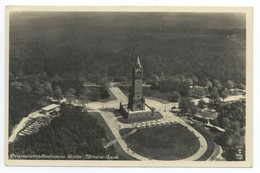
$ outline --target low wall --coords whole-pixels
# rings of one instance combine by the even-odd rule
[[[152,117],[154,112],[152,111],[154,110],[149,111],[141,112],[132,113],[134,112],[129,113],[127,107],[127,105],[124,105],[120,104],[120,111],[124,118],[128,119],[132,119],[140,117]],[[147,108],[151,109],[150,107]]]

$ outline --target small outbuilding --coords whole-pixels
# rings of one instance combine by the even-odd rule
[[[60,110],[60,106],[57,104],[53,104],[49,105],[45,107],[42,108],[40,112],[40,113],[44,114],[48,114],[51,113],[55,111],[59,111]]]

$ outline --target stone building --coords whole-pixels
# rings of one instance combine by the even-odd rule
[[[142,94],[142,85],[143,73],[143,69],[140,62],[139,57],[137,57],[136,60],[135,64],[132,69],[132,87],[131,92],[129,96],[128,108],[132,110],[132,111],[143,110],[145,109],[145,100]]]
[[[120,111],[122,115],[126,118],[137,118],[143,116],[147,117],[149,116],[153,116],[153,112],[151,108],[145,103],[145,98],[143,97],[142,90],[143,71],[143,67],[141,65],[139,57],[137,57],[134,65],[132,69],[132,85],[131,92],[128,99],[128,104],[124,105],[121,102],[120,105]]]

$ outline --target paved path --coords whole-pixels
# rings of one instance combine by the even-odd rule
[[[107,124],[113,134],[117,140],[122,149],[129,155],[139,160],[149,160],[149,159],[138,154],[134,152],[130,149],[128,147],[126,143],[122,138],[119,132],[120,129],[116,122],[114,118],[116,116],[111,112],[106,112],[98,110],[96,111],[99,112]]]
[[[119,132],[120,129],[127,128],[134,128],[134,126],[130,124],[121,123],[117,121],[117,119],[113,113],[108,111],[101,111],[100,108],[118,108],[119,104],[118,100],[116,101],[112,101],[105,103],[101,103],[101,105],[100,106],[100,102],[95,102],[87,104],[87,108],[91,109],[95,109],[91,111],[94,111],[99,112],[116,138],[116,139],[121,147],[126,153],[135,158],[139,160],[152,160],[134,152],[129,148],[128,148],[126,143],[123,139]],[[192,127],[188,125],[185,121],[170,112],[171,108],[171,107],[176,106],[176,103],[170,103],[164,104],[160,102],[154,100],[148,99],[146,99],[146,103],[150,106],[155,108],[157,110],[163,115],[163,119],[157,120],[160,122],[165,122],[167,121],[172,122],[179,123],[185,127],[193,133],[197,138],[199,140],[200,146],[197,152],[191,156],[181,160],[193,161],[191,160],[196,160],[199,158],[206,152],[207,148],[207,143],[204,137],[196,130]],[[115,87],[110,87],[110,91],[114,94],[116,98],[122,101],[127,103],[128,99],[122,92],[119,88]]]
[[[129,136],[137,132],[137,129],[136,128],[134,129],[127,134],[121,137],[121,139],[124,139]],[[118,140],[116,139],[108,143],[107,144],[105,147],[106,148],[108,148],[112,145],[118,142]]]
[[[105,109],[105,108],[109,109],[113,108],[111,109],[119,109],[120,103],[120,101],[118,100],[111,100],[113,101],[104,102],[106,103],[100,102],[91,102],[86,104],[86,107],[90,109]]]
[[[113,94],[117,99],[118,100],[123,104],[127,104],[128,102],[128,97],[117,87],[109,87],[108,89],[109,91],[108,92]]]

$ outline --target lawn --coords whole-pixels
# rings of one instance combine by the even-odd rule
[[[179,124],[173,124],[175,125],[161,126],[157,126],[157,127],[141,129],[137,132],[129,136],[125,140],[128,145],[132,150],[141,155],[152,159],[165,160],[177,160],[186,158],[190,156],[196,152],[199,148],[199,142],[195,135],[193,134],[183,126]],[[124,131],[120,133],[125,133]]]

